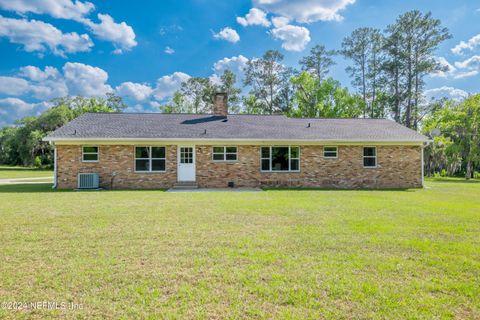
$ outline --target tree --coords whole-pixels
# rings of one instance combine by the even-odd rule
[[[397,123],[401,123],[401,119],[402,109],[401,104],[404,99],[403,83],[402,81],[404,74],[404,70],[403,61],[401,55],[401,49],[402,45],[401,41],[401,32],[398,25],[394,24],[387,27],[386,31],[387,35],[385,38],[384,49],[386,56],[382,66],[382,70],[388,80],[385,84],[389,95],[390,95],[390,100],[391,110],[393,114],[393,118]]]
[[[213,96],[215,89],[209,78],[197,77],[193,77],[182,83],[180,91],[184,98],[184,102],[191,105],[191,108],[194,113],[211,113],[213,104]]]
[[[16,138],[17,128],[13,127],[7,127],[0,129],[0,163],[4,164],[13,165],[20,163],[20,158],[18,152],[18,144]]]
[[[363,100],[358,96],[352,96],[346,88],[342,88],[339,82],[329,78],[325,79],[319,86],[317,80],[307,72],[303,71],[300,75],[293,77],[291,81],[296,89],[294,97],[294,102],[295,108],[288,114],[294,117],[305,117],[309,118],[326,117],[358,117],[361,113],[363,109]]]
[[[171,99],[170,103],[160,107],[161,111],[165,113],[192,113],[192,105],[190,104],[185,103],[185,99],[183,95],[180,91],[176,91],[173,96],[172,101]]]
[[[257,99],[254,95],[249,95],[247,96],[242,98],[242,100],[244,107],[244,113],[249,114],[262,114],[266,111],[263,105]]]
[[[442,68],[434,58],[433,53],[437,49],[439,44],[451,36],[447,29],[441,26],[441,21],[433,18],[430,12],[423,14],[416,10],[403,13],[394,24],[387,27],[387,39],[385,49],[390,55],[389,62],[386,67],[390,75],[393,70],[395,78],[395,84],[398,88],[394,89],[396,97],[395,96],[394,118],[408,127],[417,129],[419,122],[419,110],[423,94],[424,80],[425,75],[433,72],[442,70]],[[404,111],[402,116],[401,103],[403,102]],[[399,87],[403,84],[403,88]]]
[[[254,96],[261,107],[262,111],[261,113],[271,114],[276,113],[281,111],[280,103],[281,99],[279,95],[285,80],[282,74],[285,68],[281,63],[283,59],[283,55],[279,52],[275,50],[268,50],[263,56],[262,58],[249,60],[245,70],[245,75],[244,86],[249,86],[251,89],[250,94]]]
[[[103,103],[103,100],[101,99],[96,103],[99,105],[104,106],[104,108],[109,111],[105,111],[108,112],[122,112],[126,109],[126,105],[121,97],[112,92],[108,92],[107,94],[106,92],[106,99]]]
[[[367,78],[367,87],[369,88],[368,95],[370,106],[370,117],[374,118],[378,115],[384,113],[380,110],[378,110],[378,97],[385,94],[379,91],[380,84],[385,81],[382,77],[382,72],[381,67],[384,59],[383,48],[384,42],[384,38],[379,29],[371,29],[370,34],[370,53],[367,61],[368,69],[366,76]]]
[[[0,131],[0,162],[11,165],[31,165],[35,163],[45,165],[51,165],[53,162],[53,149],[51,145],[41,140],[52,131],[56,129],[84,113],[89,112],[118,112],[123,110],[125,106],[121,98],[113,94],[108,94],[106,98],[87,98],[79,96],[75,97],[64,97],[53,100],[53,106],[37,116],[26,117],[16,121],[15,127],[5,128]]]
[[[445,153],[454,159],[457,154],[462,158],[466,180],[472,178],[475,166],[480,165],[480,93],[469,97],[462,102],[457,104],[452,102],[444,104],[444,107],[438,110],[425,120],[424,125],[424,132],[429,132],[434,128],[439,129],[442,135],[436,139],[450,142]],[[435,149],[430,152],[435,152]]]
[[[290,67],[285,67],[280,74],[280,84],[278,94],[278,107],[282,113],[288,113],[292,106],[292,102],[294,94],[294,87],[291,81],[291,79],[294,75],[296,71]]]
[[[228,69],[223,72],[220,78],[221,82],[218,89],[223,92],[226,92],[228,96],[228,103],[229,113],[240,113],[240,104],[241,100],[240,96],[241,90],[235,86],[236,81],[236,77],[234,73]]]
[[[343,40],[341,53],[347,58],[353,60],[353,65],[346,68],[346,70],[353,79],[352,83],[360,92],[362,96],[365,108],[363,111],[363,117],[369,116],[373,117],[375,112],[377,93],[380,81],[381,65],[382,58],[383,37],[379,30],[371,28],[360,28],[355,30]],[[370,106],[370,110],[366,109]]]
[[[337,52],[333,50],[326,50],[325,46],[321,45],[316,45],[310,50],[310,54],[302,58],[299,63],[302,67],[302,70],[308,72],[321,83],[322,79],[329,73],[329,68],[335,63],[332,58]]]

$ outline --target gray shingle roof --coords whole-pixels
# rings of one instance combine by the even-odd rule
[[[199,139],[270,140],[295,140],[367,141],[418,142],[429,140],[428,138],[391,120],[381,119],[311,119],[289,118],[282,115],[230,115],[226,118],[212,115],[183,114],[141,113],[88,113],[79,117],[55,131],[45,139],[49,141],[72,139],[76,140],[87,139],[93,140],[101,139]]]

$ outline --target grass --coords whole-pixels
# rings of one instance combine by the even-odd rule
[[[25,178],[48,177],[53,178],[53,171],[51,170],[32,168],[34,167],[26,167],[4,166],[0,166],[0,179],[8,179]]]
[[[0,318],[38,318],[62,316],[69,318],[264,318],[372,318],[376,319],[393,318],[480,318],[480,183],[429,181],[424,190],[364,191],[275,190],[253,193],[168,193],[157,191],[117,191],[83,192],[52,191],[49,185],[0,185],[0,302],[17,301],[49,301],[82,304],[81,310],[39,310],[17,311],[0,309]]]

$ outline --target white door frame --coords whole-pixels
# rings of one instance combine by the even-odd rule
[[[195,145],[178,145],[177,148],[177,181],[196,181],[196,158]],[[192,148],[192,163],[185,164],[185,163],[181,164],[181,149],[184,148]]]

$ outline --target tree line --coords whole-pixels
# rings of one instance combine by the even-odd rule
[[[475,178],[480,178],[480,94],[472,95],[461,102],[450,101],[445,99],[439,102],[435,111],[429,114],[424,120],[422,124],[422,132],[428,135],[432,135],[433,141],[425,150],[424,158],[425,160],[425,171],[427,176],[437,175],[446,176],[454,176],[461,173],[466,179]]]
[[[447,175],[463,174],[469,179],[479,170],[480,150],[478,135],[479,119],[479,95],[470,97],[461,103],[445,99],[428,101],[424,99],[425,77],[431,73],[446,71],[433,55],[441,42],[451,37],[447,29],[442,26],[441,21],[432,17],[431,13],[416,11],[405,12],[383,30],[365,27],[356,29],[344,38],[340,49],[327,49],[323,44],[317,44],[298,63],[298,69],[286,66],[283,62],[284,56],[277,50],[268,50],[259,58],[249,60],[244,70],[244,77],[241,86],[237,86],[236,75],[230,70],[226,70],[215,82],[209,77],[193,77],[182,83],[180,89],[175,92],[170,102],[160,107],[161,112],[172,113],[212,113],[214,91],[228,92],[230,113],[268,114],[284,114],[290,117],[344,117],[389,118],[410,128],[421,131],[428,135],[437,132],[432,143],[425,150],[425,172],[430,175],[441,173]],[[16,165],[52,165],[52,147],[41,141],[45,135],[85,112],[98,112],[121,111],[126,107],[120,97],[111,93],[104,98],[67,97],[56,99],[53,107],[38,116],[20,119],[14,127],[0,129],[0,163]],[[346,71],[351,78],[352,90],[346,88],[329,75],[337,57],[343,57],[349,62]]]
[[[54,106],[37,116],[30,116],[17,120],[16,125],[11,127],[5,127],[0,130],[0,164],[13,165],[45,167],[51,167],[53,164],[53,148],[49,143],[42,140],[46,135],[86,112],[122,112],[126,107],[121,98],[112,93],[108,93],[106,98],[87,98],[79,96],[75,97],[64,97],[53,100]]]
[[[229,93],[232,110],[238,112],[243,108],[243,112],[266,114],[283,113],[293,117],[359,117],[380,118],[389,117],[410,128],[418,129],[422,119],[432,111],[432,104],[424,100],[423,95],[426,75],[436,72],[445,71],[443,66],[435,60],[434,53],[441,42],[451,37],[450,33],[441,25],[441,21],[432,17],[431,13],[424,14],[415,10],[400,15],[395,22],[389,25],[383,30],[365,27],[357,29],[343,39],[341,48],[337,50],[329,50],[320,44],[313,47],[308,54],[299,61],[299,70],[283,65],[283,55],[275,50],[268,50],[262,57],[248,61],[242,86],[249,92],[245,95],[241,95],[242,89],[235,87],[236,82],[235,75],[227,69],[222,76],[219,84],[213,84],[209,78],[194,77],[183,83],[181,89],[176,92],[172,102],[162,107],[164,112],[183,112],[206,113],[211,111],[213,90],[222,90]],[[351,78],[354,93],[341,86],[339,82],[329,76],[330,67],[335,64],[335,56],[342,56],[350,62],[346,70]]]

